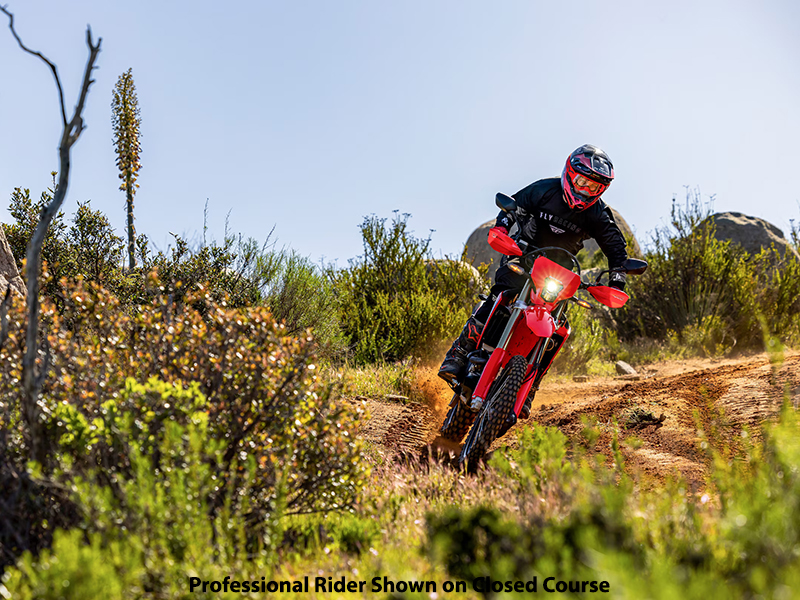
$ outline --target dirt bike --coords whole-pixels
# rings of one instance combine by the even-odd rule
[[[562,248],[552,247],[539,248],[526,252],[509,235],[492,230],[489,235],[489,243],[492,248],[511,258],[507,264],[515,273],[528,276],[521,292],[510,290],[498,295],[477,344],[477,349],[469,354],[465,375],[452,383],[454,395],[440,431],[443,438],[458,443],[469,430],[458,460],[459,466],[474,471],[494,440],[502,436],[516,423],[528,394],[537,388],[571,331],[566,315],[567,304],[573,303],[585,308],[593,308],[589,302],[575,297],[577,290],[586,290],[597,301],[611,308],[621,308],[629,298],[624,291],[600,284],[602,276],[613,271],[640,275],[647,269],[647,263],[639,259],[628,259],[619,267],[600,272],[594,283],[582,282],[580,264],[575,256]],[[514,215],[517,205],[511,197],[498,193],[496,202],[501,209]],[[561,264],[546,257],[553,254],[559,255]]]

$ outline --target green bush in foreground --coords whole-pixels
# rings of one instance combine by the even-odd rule
[[[752,442],[745,438],[733,448],[726,443],[719,451],[710,451],[713,470],[707,493],[689,494],[684,484],[676,480],[649,492],[638,488],[621,469],[622,451],[613,443],[615,468],[610,469],[605,458],[598,463],[577,446],[567,453],[566,438],[556,431],[539,427],[525,432],[517,449],[497,454],[492,463],[521,498],[531,498],[533,505],[521,504],[517,515],[483,504],[466,507],[453,506],[428,515],[428,551],[433,561],[443,562],[451,576],[467,580],[486,575],[498,580],[524,580],[551,577],[566,581],[609,581],[613,597],[688,598],[722,598],[793,597],[800,581],[800,424],[795,409],[785,408],[780,423],[766,427],[762,441]]]
[[[48,418],[46,443],[50,448],[51,463],[43,466],[44,479],[38,490],[63,506],[64,498],[49,493],[77,477],[91,478],[97,488],[118,489],[120,479],[131,477],[134,449],[146,456],[154,473],[160,474],[161,443],[174,426],[186,427],[199,411],[208,419],[208,438],[219,444],[219,460],[210,461],[215,482],[204,500],[212,517],[224,511],[229,498],[247,498],[247,509],[240,509],[249,532],[266,544],[276,519],[283,514],[346,509],[357,500],[368,469],[361,457],[361,445],[353,436],[358,411],[339,400],[337,385],[319,379],[312,337],[294,338],[262,308],[231,309],[203,296],[188,297],[185,304],[156,293],[149,307],[140,306],[132,315],[120,310],[118,301],[97,286],[78,284],[70,289],[60,313],[49,302],[42,306],[51,358],[49,375],[40,402]],[[27,473],[28,446],[18,412],[25,313],[22,302],[15,299],[9,314],[9,338],[0,350],[0,458],[4,463],[0,482],[0,500],[6,508],[0,516],[0,546],[4,562],[26,549],[37,550],[49,543],[48,532],[31,536],[53,512],[32,486],[22,495],[14,493],[16,474]],[[60,469],[62,478],[51,475]]]
[[[202,411],[203,398],[192,391],[185,393],[153,381],[146,386],[129,385],[130,392],[157,391],[166,403],[189,401],[181,409],[195,408],[184,427],[168,419],[149,436],[150,426],[142,426],[137,415],[120,414],[110,406],[91,434],[92,442],[125,452],[125,469],[110,473],[101,469],[89,469],[84,476],[70,479],[72,493],[85,514],[81,528],[55,532],[53,546],[35,557],[28,551],[5,577],[6,588],[13,598],[185,598],[188,578],[201,574],[255,571],[262,572],[271,565],[270,545],[261,544],[247,520],[250,489],[227,488],[223,509],[212,512],[208,499],[219,494],[218,466],[223,462],[223,444],[211,436],[207,414]],[[243,461],[249,477],[255,475],[253,461]],[[267,525],[276,528],[278,518],[269,518]]]

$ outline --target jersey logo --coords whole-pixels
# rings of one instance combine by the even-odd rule
[[[578,234],[583,234],[582,229],[574,223],[566,219],[541,210],[538,218],[539,220],[548,222],[553,232],[559,234],[563,233],[568,230],[569,231]]]

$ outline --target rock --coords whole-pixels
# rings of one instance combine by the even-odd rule
[[[615,380],[630,381],[637,381],[641,380],[642,376],[638,374],[627,374],[625,375],[621,375],[614,378]]]
[[[633,257],[640,257],[642,254],[641,248],[636,239],[630,226],[620,213],[613,208],[609,206],[615,221],[619,227],[626,239],[626,240],[630,240],[633,247]],[[600,249],[594,238],[584,241],[584,248],[590,256]]]
[[[763,249],[773,245],[783,257],[787,252],[794,254],[799,260],[800,257],[785,237],[782,230],[765,220],[735,212],[714,213],[710,218],[715,223],[715,238],[721,241],[730,241],[740,246],[751,255],[757,254]]]
[[[388,394],[383,397],[388,401],[406,402],[410,399],[406,396],[405,396],[394,394]]]
[[[475,267],[485,263],[489,268],[487,276],[490,281],[494,281],[494,275],[500,264],[501,254],[490,247],[487,240],[489,230],[495,225],[495,218],[479,226],[469,237],[465,245],[465,260]]]
[[[638,375],[637,371],[633,367],[627,363],[620,360],[615,363],[615,367],[618,374],[623,375]]]
[[[574,375],[573,377],[573,381],[579,383],[584,383],[589,381],[589,377],[586,375]]]
[[[15,260],[2,228],[0,226],[0,299],[4,296],[6,289],[10,286],[12,290],[24,297],[26,296],[26,287],[17,269]]]

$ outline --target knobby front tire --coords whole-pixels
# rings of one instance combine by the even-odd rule
[[[446,439],[456,443],[460,443],[474,421],[477,413],[471,412],[462,402],[458,394],[454,394],[451,404],[440,431],[441,435]]]
[[[523,356],[515,356],[510,359],[501,375],[501,380],[487,399],[463,446],[459,459],[459,466],[464,467],[470,472],[474,472],[486,452],[497,436],[511,412],[516,401],[517,393],[523,382],[527,369],[527,359]]]

